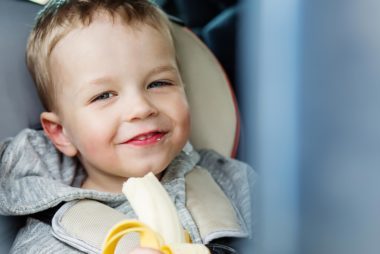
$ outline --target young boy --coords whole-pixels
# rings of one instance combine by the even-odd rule
[[[35,215],[56,207],[60,204],[82,199],[94,199],[120,211],[132,219],[136,216],[121,191],[123,182],[130,177],[141,177],[151,171],[159,178],[176,205],[183,226],[188,231],[193,242],[202,243],[218,242],[227,245],[234,239],[251,237],[249,182],[254,180],[253,171],[244,164],[221,156],[211,151],[183,150],[190,134],[190,114],[183,85],[177,64],[168,18],[153,4],[144,0],[60,0],[50,2],[39,15],[29,39],[27,51],[27,63],[46,111],[40,117],[44,132],[26,130],[2,145],[0,212],[6,215],[28,215],[27,223],[20,231],[12,248],[12,253],[74,253],[91,252],[65,239],[54,237],[55,233],[50,224]],[[185,175],[192,171],[196,165],[206,169],[230,201],[238,227],[234,232],[222,229],[203,236],[185,203]],[[137,248],[133,253],[159,253],[151,249]]]

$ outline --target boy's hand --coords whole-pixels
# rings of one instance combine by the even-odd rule
[[[162,254],[162,252],[160,252],[160,251],[149,248],[138,248],[134,249],[134,250],[129,253],[131,254]]]

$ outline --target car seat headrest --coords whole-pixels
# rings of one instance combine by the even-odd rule
[[[211,148],[226,156],[230,156],[235,154],[239,132],[239,118],[235,98],[228,80],[221,66],[209,49],[188,29],[173,22],[173,27],[172,31],[182,77],[185,87],[190,106],[192,119],[192,125],[191,142],[197,148]]]

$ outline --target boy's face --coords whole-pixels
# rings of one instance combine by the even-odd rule
[[[50,64],[52,80],[58,86],[58,111],[56,115],[61,129],[60,139],[66,139],[72,148],[57,147],[67,155],[78,155],[89,176],[83,186],[105,191],[121,191],[121,183],[131,176],[142,176],[151,171],[156,174],[161,173],[181,150],[189,137],[190,121],[189,110],[183,86],[176,62],[174,50],[169,36],[147,25],[127,26],[116,17],[113,22],[108,16],[96,16],[90,26],[74,29],[58,42],[51,55]]]

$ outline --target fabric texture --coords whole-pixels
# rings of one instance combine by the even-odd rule
[[[68,202],[57,211],[52,220],[52,232],[55,237],[66,243],[79,249],[83,249],[86,253],[99,253],[102,247],[102,245],[109,231],[113,226],[127,218],[124,214],[102,203],[92,200],[77,200],[72,202]]]
[[[40,131],[26,129],[15,137],[0,144],[0,215],[30,215],[51,208],[63,202],[85,199],[93,199],[101,202],[125,214],[127,218],[137,218],[123,194],[117,194],[79,188],[87,174],[76,159],[67,157],[58,152],[45,135]],[[208,170],[212,177],[229,199],[239,221],[242,235],[252,236],[252,225],[251,216],[252,199],[250,195],[250,189],[256,180],[255,172],[245,164],[222,156],[212,151],[206,150],[197,152],[193,150],[187,153],[181,152],[166,169],[161,182],[176,206],[182,225],[190,233],[193,243],[203,243],[197,226],[186,206],[185,175],[197,165]],[[82,253],[84,252],[67,245],[53,236],[51,232],[51,226],[33,218],[28,218],[25,226],[20,230],[11,250],[11,253]],[[213,237],[209,237],[209,241],[216,238],[232,236],[227,232],[219,232]]]
[[[245,237],[241,233],[241,226],[238,221],[235,210],[224,193],[215,182],[209,173],[197,165],[192,171],[187,174],[186,179],[186,204],[190,211],[199,229],[200,234],[202,238],[202,242],[209,242],[208,238],[212,238],[215,234],[219,234],[220,230],[221,229],[230,231],[231,235],[236,232],[237,236]]]

